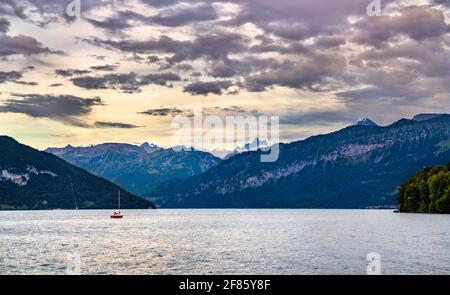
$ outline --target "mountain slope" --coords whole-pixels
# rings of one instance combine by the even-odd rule
[[[109,143],[86,147],[76,147],[68,146],[64,148],[50,148],[45,151],[52,153],[74,165],[82,168],[94,174],[112,181],[117,184],[122,186],[131,192],[136,194],[141,195],[151,192],[161,183],[169,180],[178,179],[184,179],[203,172],[207,170],[218,163],[220,159],[208,153],[194,150],[180,150],[156,148],[154,145],[145,144],[138,146],[129,144]]]
[[[87,172],[68,163],[53,155],[39,151],[19,143],[10,137],[0,136],[0,209],[74,209],[76,203],[80,209],[111,209],[117,207],[117,195],[119,187],[104,179],[92,175]],[[145,208],[154,207],[151,202],[135,196],[123,190],[121,201],[123,208]],[[75,189],[76,202],[70,186],[71,180]]]
[[[275,207],[298,208],[362,208],[368,206],[396,204],[395,196],[397,187],[413,174],[425,166],[432,166],[447,163],[450,158],[450,116],[446,115],[426,121],[401,120],[387,127],[371,126],[351,126],[331,134],[314,136],[302,141],[280,145],[280,156],[278,161],[273,163],[260,163],[260,151],[243,153],[222,162],[205,173],[183,181],[165,183],[149,197],[163,207]]]

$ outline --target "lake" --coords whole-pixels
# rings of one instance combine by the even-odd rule
[[[109,219],[111,210],[61,211],[0,211],[0,274],[189,274],[366,274],[368,252],[377,252],[380,256],[381,274],[450,274],[450,215],[406,214],[395,214],[390,210],[232,210],[177,210],[161,209],[157,210],[124,210],[125,216],[122,220]]]

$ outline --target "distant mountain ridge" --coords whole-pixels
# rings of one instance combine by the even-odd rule
[[[19,143],[11,137],[0,136],[0,209],[74,209],[77,204],[80,209],[117,209],[117,198],[118,190],[122,189],[121,208],[155,208],[152,203],[129,193],[111,182],[91,174],[84,170],[74,166],[53,155],[39,151]],[[72,193],[71,183],[73,185],[75,194]]]
[[[329,134],[314,136],[304,140],[286,144],[280,144],[280,156],[278,161],[273,163],[263,163],[259,162],[261,151],[242,153],[220,163],[206,172],[182,181],[172,181],[163,184],[149,197],[163,207],[190,207],[209,208],[213,207],[266,208],[362,208],[370,206],[389,205],[396,204],[396,190],[409,177],[424,167],[446,164],[450,159],[450,115],[441,115],[427,120],[412,120],[404,119],[385,127],[370,125],[351,126]]]
[[[255,138],[254,140],[246,144],[242,147],[239,147],[235,149],[235,150],[224,157],[224,160],[226,160],[238,154],[250,151],[255,151],[261,148],[268,147],[269,143],[265,140],[261,140],[260,138]]]
[[[83,168],[95,175],[103,177],[117,184],[138,195],[149,193],[165,181],[176,179],[184,179],[202,173],[206,171],[218,163],[220,159],[208,153],[196,150],[174,149],[165,149],[152,144],[146,143],[139,145],[116,143],[103,143],[105,144],[94,145],[86,147],[74,147],[69,145],[64,148],[48,148],[46,151],[59,157],[76,166]]]

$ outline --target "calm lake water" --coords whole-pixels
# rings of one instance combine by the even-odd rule
[[[450,215],[393,214],[391,210],[125,210],[125,217],[122,221],[109,219],[110,210],[90,211],[36,211],[0,212],[0,274],[66,274],[69,270],[86,274],[365,274],[367,265],[366,257],[369,252],[378,252],[381,258],[381,274],[450,274]]]

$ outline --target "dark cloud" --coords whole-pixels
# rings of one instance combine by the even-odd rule
[[[96,122],[95,122],[94,126],[98,128],[113,128],[126,129],[130,129],[139,128],[140,126],[133,125],[131,124],[115,122],[108,122],[98,121]]]
[[[86,19],[87,21],[96,27],[100,28],[105,29],[114,33],[119,32],[124,29],[132,27],[132,26],[127,18],[120,16],[116,16],[118,17],[110,17],[103,20],[98,20],[87,18]]]
[[[209,94],[214,94],[219,95],[224,94],[222,93],[233,85],[230,81],[219,81],[203,82],[199,81],[201,82],[195,82],[185,86],[183,92],[187,92],[193,95],[203,95],[205,96]]]
[[[341,111],[333,111],[313,110],[306,112],[297,112],[290,110],[282,113],[280,117],[280,124],[289,125],[304,125],[309,124],[326,125],[338,123],[346,123],[344,124],[355,122],[363,115],[351,112],[345,109]]]
[[[319,38],[318,38],[315,43],[315,45],[322,47],[328,48],[337,47],[345,44],[346,42],[346,38],[342,36],[324,36]]]
[[[21,6],[18,5],[15,0],[2,0],[0,3],[0,15],[15,16],[21,19],[26,19],[27,17],[25,13],[25,7]]]
[[[35,39],[31,37],[22,35],[15,36],[11,36],[5,35],[0,34],[0,56],[21,55],[27,56],[37,54],[62,54],[62,51],[56,51],[52,50],[47,47],[43,47],[42,44]]]
[[[218,14],[212,5],[208,3],[204,3],[199,5],[193,5],[165,9],[159,12],[157,16],[151,17],[151,21],[157,24],[170,27],[174,27],[181,26],[194,22],[210,21],[218,18]]]
[[[8,31],[10,26],[10,22],[8,20],[4,19],[1,19],[0,17],[0,34],[3,33],[9,32]]]
[[[155,39],[143,41],[131,40],[122,40],[118,41],[110,40],[106,40],[95,38],[85,39],[83,40],[87,42],[96,45],[115,49],[126,52],[137,53],[150,53],[154,52],[165,53],[175,53],[179,50],[187,46],[191,43],[187,41],[178,41],[166,36],[162,36],[158,39]]]
[[[166,36],[162,36],[158,39],[146,40],[147,41],[125,40],[116,41],[110,40],[105,40],[94,38],[84,40],[92,44],[115,49],[126,52],[145,54],[158,53],[166,53],[172,55],[167,60],[171,63],[175,63],[203,58],[210,60],[227,60],[230,53],[239,53],[247,48],[246,43],[249,41],[244,37],[236,33],[230,33],[222,32],[203,35],[198,36],[194,41],[179,41]]]
[[[164,7],[173,5],[178,3],[180,1],[178,0],[140,0],[140,2],[141,2],[154,7]]]
[[[181,115],[185,112],[177,108],[157,108],[155,109],[151,109],[138,113],[141,114],[158,117],[173,116]]]
[[[88,74],[92,72],[88,70],[69,69],[68,69],[58,69],[54,71],[57,76],[67,77],[71,77],[74,76]]]
[[[10,82],[23,85],[32,86],[36,86],[37,84],[37,82],[30,82],[22,81],[23,76],[22,72],[12,71],[8,72],[0,72],[0,84],[7,83],[5,82]]]
[[[50,84],[49,87],[60,87],[64,85],[61,83],[52,83],[54,84]]]
[[[20,72],[15,71],[12,71],[8,72],[0,72],[0,84],[7,82],[14,82],[21,79],[22,77],[22,73]]]
[[[196,3],[191,4],[183,3],[184,4],[159,10],[157,14],[153,16],[147,16],[131,10],[121,11],[117,12],[115,15],[102,20],[87,18],[87,21],[98,28],[104,29],[112,33],[121,33],[125,29],[131,28],[136,23],[140,23],[146,25],[157,25],[169,27],[177,27],[200,22],[217,20],[218,15],[213,6],[209,3]]]
[[[450,7],[450,0],[434,0],[432,1],[434,4],[441,5],[446,5],[444,6]]]
[[[32,86],[36,86],[39,84],[36,82],[29,82],[23,81],[17,80],[19,81],[14,81],[14,83],[23,85]]]
[[[102,76],[87,76],[72,78],[71,80],[74,85],[87,89],[117,89],[127,93],[131,93],[140,92],[142,86],[153,84],[171,87],[172,85],[170,82],[180,81],[181,79],[177,74],[168,72],[163,73],[157,73],[140,76],[135,73],[117,74],[109,74]]]
[[[353,39],[360,44],[368,44],[378,47],[382,46],[385,42],[392,38],[398,38],[400,33],[418,41],[432,37],[436,37],[450,32],[450,27],[446,22],[442,11],[428,6],[414,6],[403,9],[400,15],[391,16],[367,17],[358,22],[357,26],[361,32]]]
[[[210,73],[211,76],[217,78],[228,78],[232,77],[236,75],[236,71],[235,70],[231,65],[219,62],[219,63],[214,64],[211,68]]]
[[[89,67],[93,70],[100,71],[113,71],[117,69],[117,65],[113,65],[106,64],[106,65],[97,66],[93,66]]]
[[[184,72],[189,72],[194,70],[194,67],[192,65],[188,64],[180,64],[176,66],[176,69],[181,71]]]
[[[341,0],[335,3],[328,0],[304,0],[300,1],[284,0],[272,1],[274,0],[251,0],[247,1],[240,1],[240,13],[231,20],[225,22],[224,25],[229,26],[240,26],[246,23],[252,23],[269,34],[288,40],[302,40],[319,35],[333,33],[344,29],[348,24],[347,20],[349,16],[360,15],[365,15],[367,6],[369,2],[366,0]],[[384,0],[382,5],[386,5],[394,0]]]
[[[15,98],[8,99],[3,102],[3,105],[0,105],[0,112],[7,113],[18,113],[27,115],[34,118],[48,118],[72,125],[83,127],[87,126],[86,125],[81,118],[91,112],[93,107],[102,104],[101,99],[99,98],[85,98],[69,95],[58,95],[22,94],[15,94]]]
[[[312,90],[325,78],[338,76],[344,74],[346,70],[346,58],[336,54],[330,55],[316,55],[311,58],[305,60],[301,60],[297,62],[287,62],[277,65],[277,69],[269,70],[256,74],[251,75],[245,82],[245,85],[248,90],[257,92],[264,91],[267,87],[276,86],[283,86],[292,88],[307,89]]]

